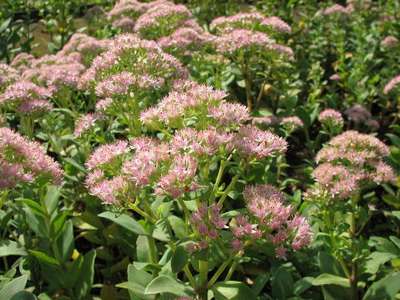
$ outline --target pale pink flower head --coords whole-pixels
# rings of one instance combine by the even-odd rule
[[[197,160],[193,156],[185,154],[186,155],[179,155],[175,156],[171,166],[167,173],[159,179],[155,191],[157,195],[166,194],[172,196],[173,198],[177,198],[184,194],[184,193],[196,190],[198,187],[197,183],[194,180],[196,175],[197,169]]]
[[[247,218],[240,216],[236,219],[237,226],[232,228],[232,232],[235,239],[244,240],[249,238],[254,239],[262,239],[264,236],[275,248],[276,254],[278,258],[286,258],[287,249],[290,248],[296,251],[310,244],[311,240],[312,234],[309,224],[305,218],[295,213],[290,205],[284,205],[284,195],[274,187],[265,183],[264,185],[246,186],[243,195],[246,202],[246,206],[256,224],[249,223]]]
[[[155,39],[159,38],[164,35],[169,35],[187,20],[192,17],[191,12],[183,5],[175,5],[170,2],[164,2],[149,9],[143,14],[139,17],[135,25],[134,30],[138,33],[143,37],[149,39]],[[159,29],[162,27],[162,30]]]
[[[280,18],[275,16],[271,16],[273,17],[268,17],[262,20],[261,25],[267,26],[278,32],[285,33],[290,33],[291,31],[291,27],[285,22]]]
[[[128,187],[125,179],[121,176],[117,176],[111,179],[105,179],[94,185],[89,188],[89,192],[94,196],[98,197],[104,204],[111,205],[118,205],[121,201],[119,195],[123,194],[124,190]]]
[[[8,85],[18,80],[19,78],[19,74],[17,70],[12,67],[8,66],[10,65],[0,63],[0,93],[4,87],[5,88]]]
[[[102,116],[97,113],[89,113],[87,114],[82,116],[78,119],[77,120],[75,125],[74,136],[79,137],[81,137],[84,133],[88,131],[95,125],[96,121],[102,118]]]
[[[143,137],[145,138],[137,138],[131,141],[130,144],[135,153],[131,159],[124,162],[122,168],[122,172],[130,183],[131,183],[137,188],[142,187],[149,184],[161,161],[167,159],[169,156],[167,145],[161,143],[154,139]]]
[[[263,223],[267,223],[271,228],[276,229],[280,227],[286,220],[290,215],[292,210],[290,206],[285,207],[283,204],[284,198],[283,194],[278,190],[274,187],[266,184],[267,185],[247,186],[242,194],[246,201],[248,210]]]
[[[341,127],[343,126],[344,122],[343,118],[340,112],[333,109],[325,109],[319,114],[318,119],[320,123],[330,125]]]
[[[346,7],[343,6],[338,4],[335,4],[331,6],[324,9],[322,13],[322,14],[326,16],[333,15],[348,15],[349,13],[349,12]]]
[[[44,147],[39,143],[28,140],[11,130],[3,127],[4,128],[0,128],[0,160],[2,163],[4,168],[3,172],[13,174],[12,178],[24,181],[32,181],[38,177],[43,176],[49,178],[54,184],[61,184],[63,177],[63,171],[58,163],[54,159],[47,155]]]
[[[239,130],[233,141],[234,146],[242,155],[250,157],[255,157],[259,159],[262,159],[280,154],[284,154],[287,149],[287,142],[282,138],[276,135],[269,131],[264,131],[254,126],[242,126]]]
[[[384,38],[381,43],[381,46],[385,48],[391,48],[395,47],[399,45],[399,41],[396,37],[392,36],[388,36]]]
[[[53,106],[49,101],[45,100],[37,99],[39,100],[34,99],[36,100],[25,101],[20,104],[17,108],[17,111],[21,113],[27,114],[40,113],[50,111],[52,110]]]
[[[90,170],[100,167],[105,164],[111,163],[114,159],[127,153],[129,149],[127,141],[117,141],[113,143],[100,146],[93,152],[89,158],[86,163],[86,167]]]
[[[332,197],[337,197],[343,199],[347,198],[357,191],[359,187],[359,181],[363,178],[364,174],[352,174],[346,167],[339,165],[333,165],[329,163],[325,163],[319,165],[313,172],[313,176],[318,183],[323,189],[328,191]]]
[[[215,38],[214,42],[216,49],[219,53],[233,54],[237,51],[241,49],[266,49],[271,46],[273,42],[265,33],[259,32],[255,32],[250,30],[244,29],[236,29],[232,31],[224,34]]]
[[[113,103],[113,99],[111,98],[104,98],[106,99],[102,99],[97,102],[95,108],[96,113],[101,113],[99,114],[105,113],[108,109],[112,107]]]
[[[389,149],[386,145],[376,138],[370,135],[359,133],[355,131],[347,131],[335,137],[317,153],[316,160],[319,165],[314,171],[313,175],[320,187],[329,192],[332,197],[337,197],[342,199],[346,199],[354,193],[359,191],[366,183],[373,183],[380,184],[384,182],[394,182],[395,176],[393,169],[384,162],[384,158],[389,155]]]
[[[385,85],[384,90],[383,89],[384,94],[388,94],[389,93],[397,87],[400,82],[400,75],[398,75],[392,79]]]
[[[223,100],[220,105],[213,107],[214,106],[209,107],[209,113],[211,117],[217,120],[220,125],[224,126],[228,126],[235,125],[237,126],[249,120],[250,119],[250,115],[247,107],[241,104],[237,103],[230,103]]]
[[[282,118],[280,124],[289,131],[291,132],[303,127],[304,125],[303,121],[298,117],[296,116],[289,116],[291,117],[286,117]]]
[[[256,27],[266,27],[274,31],[282,33],[290,33],[291,29],[288,24],[278,17],[274,16],[266,17],[261,14],[257,12],[253,12],[249,13],[239,13],[235,15],[226,17],[219,17],[213,20],[210,25],[211,30],[215,31],[218,33],[226,33],[232,31],[236,29],[252,29]]]
[[[339,74],[336,73],[332,75],[328,78],[332,81],[340,81],[340,79],[341,79]]]
[[[173,50],[181,52],[185,50],[189,50],[189,52],[184,53],[191,53],[190,50],[194,50],[201,49],[201,46],[207,43],[211,42],[214,37],[202,30],[199,32],[192,28],[187,27],[183,27],[178,29],[169,36],[163,37],[158,40],[158,44],[164,49],[168,49]]]

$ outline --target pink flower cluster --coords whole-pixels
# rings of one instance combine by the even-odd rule
[[[187,75],[187,71],[177,59],[163,52],[155,42],[143,40],[132,34],[124,34],[116,37],[110,45],[108,50],[99,55],[94,59],[92,64],[81,77],[79,84],[79,88],[84,89],[93,87],[99,96],[111,97],[113,94],[126,93],[129,85],[136,85],[141,88],[158,88],[166,84],[166,79],[173,80],[179,77],[183,78]]]
[[[273,43],[271,39],[264,33],[260,32],[256,32],[246,29],[236,29],[215,38],[214,42],[217,51],[221,53],[225,53],[232,54],[240,49],[253,48],[258,48],[265,49],[269,47]]]
[[[233,135],[222,131],[219,131],[213,127],[207,128],[209,129],[199,131],[191,128],[185,128],[180,130],[176,132],[170,143],[170,148],[172,153],[176,154],[181,153],[192,153],[201,156],[206,155],[211,156],[217,153],[220,149],[225,150],[232,151],[232,143]]]
[[[286,152],[287,148],[287,142],[282,138],[268,131],[264,131],[256,127],[252,126],[242,126],[237,134],[234,138],[233,143],[235,148],[245,157],[262,159],[270,157],[278,154],[282,154]]]
[[[50,102],[47,100],[52,94],[50,90],[46,88],[37,85],[29,81],[19,81],[15,83],[8,86],[0,97],[0,105],[9,105],[16,108],[17,111],[25,113],[29,113],[41,111],[46,111],[51,110],[52,106]]]
[[[398,45],[399,44],[399,40],[395,37],[393,36],[386,36],[381,42],[381,46],[387,48],[392,48]]]
[[[397,86],[400,82],[400,75],[398,75],[392,79],[385,85],[384,90],[383,89],[384,94],[388,94],[389,93],[397,87]]]
[[[352,7],[350,6],[345,7],[339,4],[335,4],[331,6],[326,8],[322,11],[322,14],[326,16],[338,14],[339,15],[341,14],[346,15],[351,13],[351,11]]]
[[[90,170],[101,167],[102,165],[107,164],[111,162],[116,158],[123,155],[129,151],[128,144],[126,141],[117,141],[111,144],[103,145],[99,147],[93,152],[89,158],[86,163],[86,167]]]
[[[341,113],[333,109],[325,109],[319,114],[318,119],[322,124],[331,125],[337,127],[343,127],[344,121],[342,116]]]
[[[124,141],[118,141],[112,144],[104,145],[96,149],[86,162],[86,166],[90,172],[86,180],[86,184],[90,193],[98,197],[106,204],[118,204],[120,197],[127,194],[122,194],[122,190],[133,193],[138,192],[146,186],[152,187],[155,195],[169,195],[176,198],[187,192],[197,189],[198,187],[194,180],[197,172],[197,160],[194,156],[187,154],[172,153],[169,145],[147,137],[139,137],[128,143]],[[115,184],[115,186],[110,186],[110,184]]]
[[[296,116],[289,116],[291,117],[286,117],[282,118],[280,124],[285,128],[290,131],[293,131],[303,127],[304,125],[303,121],[298,117]]]
[[[92,128],[97,120],[102,119],[102,115],[98,113],[89,113],[87,114],[82,116],[76,120],[75,125],[74,136],[79,137]]]
[[[169,36],[162,37],[158,40],[158,44],[164,49],[167,50],[171,49],[172,50],[176,49],[177,50],[182,51],[182,49],[193,49],[193,50],[197,49],[204,44],[208,43],[212,41],[214,37],[210,34],[202,30],[200,31],[194,29],[189,27],[183,27],[178,29]]]
[[[241,243],[235,242],[236,246],[243,244],[242,240],[249,239],[259,239],[263,237],[270,241],[275,247],[277,256],[281,258],[286,258],[286,250],[289,246],[296,251],[308,245],[311,241],[312,234],[310,226],[304,217],[294,213],[292,207],[284,205],[284,195],[273,186],[266,184],[265,185],[247,186],[243,194],[251,218],[254,218],[255,222],[254,224],[249,223],[247,218],[241,216],[236,219],[237,226],[233,230],[234,235]]]
[[[0,63],[0,91],[8,85],[18,80],[19,79],[19,75],[17,70],[12,67],[11,67],[8,65]]]
[[[20,182],[32,182],[38,177],[44,177],[49,178],[54,184],[61,184],[63,176],[63,172],[58,163],[54,161],[51,157],[47,155],[45,149],[39,143],[28,140],[8,128],[2,127],[0,131],[0,188],[11,188]]]
[[[198,208],[192,215],[191,219],[191,223],[198,237],[199,242],[189,244],[187,248],[189,252],[193,252],[208,248],[210,241],[216,240],[220,238],[220,230],[226,228],[226,221],[221,216],[221,207],[215,204],[208,207],[205,205],[201,204]]]
[[[193,191],[199,188],[199,185],[194,181],[197,171],[197,160],[193,156],[186,154],[182,155],[178,155],[174,157],[174,160],[168,172],[160,178],[155,189],[155,193],[159,195],[163,195],[164,194],[172,196],[174,198],[178,198],[183,194],[187,192]]]
[[[139,188],[143,187],[151,182],[151,178],[156,172],[160,162],[169,158],[168,151],[168,146],[150,138],[142,137],[144,138],[137,138],[130,142],[131,146],[135,151],[135,152],[132,158],[124,162],[122,168],[122,172],[129,182],[134,185],[135,188]]]
[[[162,37],[156,32],[162,29],[163,32],[167,31],[169,35],[187,20],[192,17],[191,12],[183,5],[176,5],[171,2],[166,1],[152,7],[139,17],[135,25],[135,31],[145,38]]]
[[[278,17],[274,16],[270,17],[266,17],[261,14],[257,12],[252,13],[240,13],[232,16],[226,17],[219,17],[213,20],[211,24],[210,23],[210,28],[219,32],[227,32],[236,29],[240,28],[245,29],[249,29],[253,28],[257,26],[270,28],[275,31],[283,33],[291,33],[291,28],[288,24]]]
[[[383,143],[373,136],[359,133],[355,131],[347,131],[335,137],[321,150],[317,153],[316,160],[319,165],[314,171],[313,175],[320,187],[328,191],[332,197],[337,197],[343,199],[347,198],[360,189],[366,183],[374,182],[378,184],[385,182],[393,182],[396,177],[392,168],[384,162],[384,157],[389,156],[389,148]]]
[[[257,49],[263,51],[271,51],[276,53],[280,55],[286,56],[290,59],[294,58],[292,49],[288,47],[283,45],[277,44],[270,39],[265,33],[261,32],[252,31],[247,29],[236,29],[215,38],[214,43],[217,51],[223,54],[227,54],[231,55],[240,50]]]
[[[208,112],[211,117],[218,121],[218,123],[224,126],[238,125],[242,124],[250,119],[250,115],[249,111],[247,107],[241,104],[237,103],[230,103],[222,100],[219,106],[210,106]]]
[[[146,3],[142,3],[136,0],[119,0],[114,6],[107,14],[107,17],[111,20],[125,18],[129,17],[133,22],[139,16],[144,13],[147,9]]]
[[[174,86],[174,90],[161,100],[157,105],[146,110],[141,113],[141,120],[144,124],[152,126],[155,123],[162,123],[174,127],[174,123],[182,119],[185,115],[192,112],[198,114],[202,112],[207,112],[208,107],[220,103],[226,95],[224,91],[216,90],[206,85],[202,85],[189,81],[178,81]]]

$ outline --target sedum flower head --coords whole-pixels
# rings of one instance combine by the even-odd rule
[[[395,174],[391,167],[384,162],[384,158],[389,155],[389,149],[386,145],[376,138],[370,135],[359,133],[355,131],[347,131],[331,139],[317,154],[316,160],[319,165],[314,171],[313,175],[318,184],[324,189],[329,192],[332,197],[337,197],[342,199],[347,198],[361,189],[365,184],[372,183],[380,184],[384,182],[393,182],[395,179]]]
[[[8,128],[2,127],[4,128],[0,128],[0,164],[2,167],[0,171],[1,177],[0,185],[4,187],[13,187],[19,182],[30,182],[39,177],[44,177],[49,178],[54,184],[61,184],[63,176],[63,171],[57,162],[47,155],[45,149],[39,143],[28,140],[22,136]]]

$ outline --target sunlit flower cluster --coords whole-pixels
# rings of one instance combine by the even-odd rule
[[[17,133],[7,128],[3,127],[0,131],[0,189],[12,188],[19,183],[36,181],[35,180],[40,177],[49,180],[56,184],[61,184],[63,177],[63,172],[58,163],[52,158],[46,154],[46,150],[37,142],[30,141]]]

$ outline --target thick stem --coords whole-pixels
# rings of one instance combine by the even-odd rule
[[[199,260],[199,278],[200,282],[199,283],[198,294],[200,299],[203,300],[207,300],[207,292],[208,272],[208,261]]]
[[[232,179],[230,183],[226,189],[225,190],[223,194],[220,198],[218,202],[218,205],[222,207],[223,204],[229,193],[234,187],[239,178],[239,175],[235,175]]]
[[[209,200],[209,205],[212,205],[219,187],[226,165],[226,161],[222,160],[220,164],[220,166],[215,183],[214,183]]]
[[[187,263],[183,269],[184,272],[190,283],[193,288],[197,287],[196,286],[196,282],[189,268],[188,264]]]
[[[236,268],[237,264],[237,260],[235,260],[232,264],[225,278],[225,281],[229,281],[231,278]]]
[[[151,216],[144,211],[142,210],[134,204],[132,203],[128,205],[130,209],[131,209],[135,212],[142,216],[142,217],[146,219],[152,223],[156,223],[156,220]]]
[[[227,260],[221,265],[220,266],[209,281],[207,287],[210,288],[213,286],[220,276],[224,271],[229,264],[231,263],[232,259],[233,258],[231,258]]]
[[[158,262],[158,257],[156,245],[154,238],[150,236],[147,236],[148,243],[149,249],[149,251],[150,259],[153,264],[157,264]]]
[[[350,232],[349,232],[351,240],[351,246],[352,254],[353,258],[351,262],[351,273],[349,278],[352,300],[359,300],[358,287],[358,273],[357,256],[356,258],[358,251],[356,242],[357,234],[357,221],[356,217],[357,209],[358,195],[351,199],[352,203],[351,219],[350,224]]]

